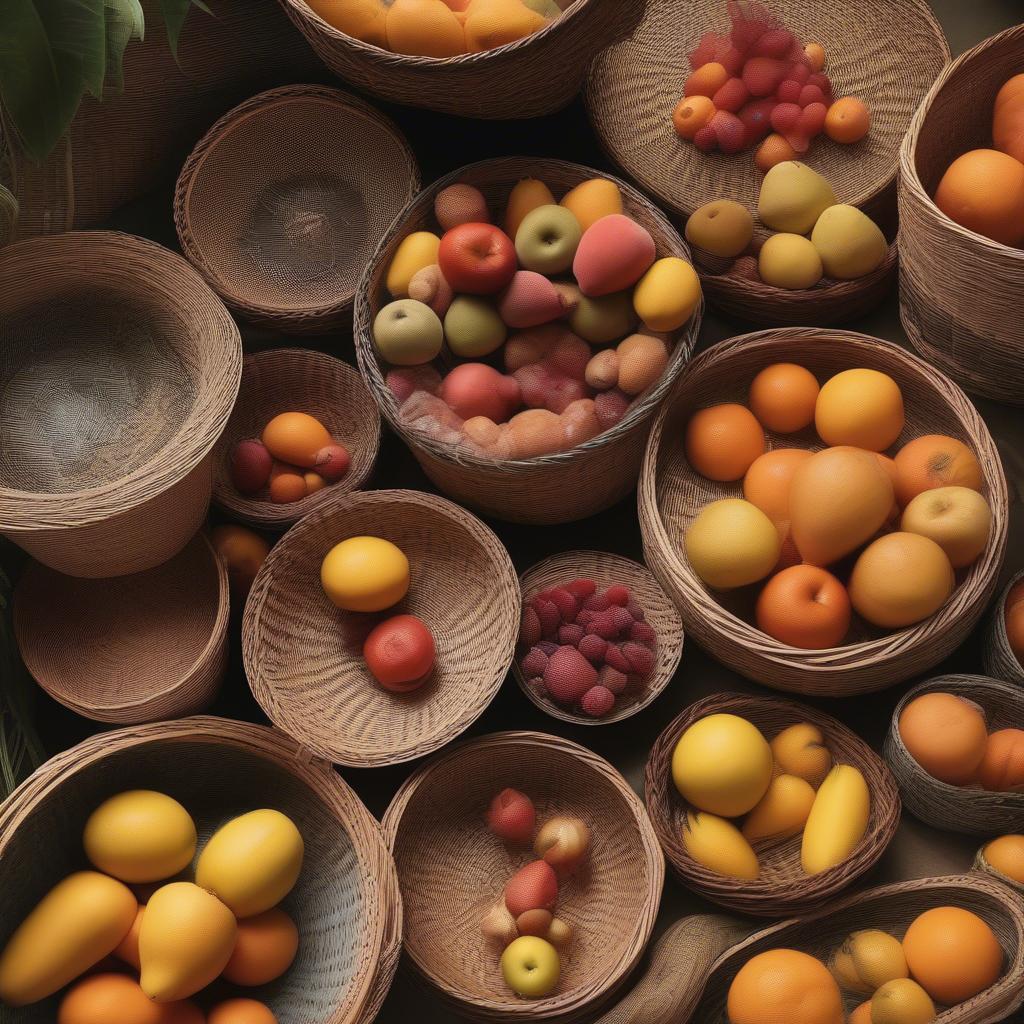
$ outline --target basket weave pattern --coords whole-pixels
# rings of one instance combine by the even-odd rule
[[[1010,591],[1014,586],[1024,580],[1024,570],[1014,576],[993,604],[986,629],[982,652],[985,671],[987,675],[1019,686],[1024,687],[1024,668],[1010,647],[1006,629],[1005,612],[1006,601]]]

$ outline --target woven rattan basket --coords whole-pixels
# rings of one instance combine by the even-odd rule
[[[1024,883],[1010,877],[992,865],[986,857],[984,851],[984,845],[978,849],[971,871],[981,872],[993,876],[1005,885],[1018,891],[1024,896]]]
[[[733,910],[756,916],[784,916],[805,912],[836,896],[877,862],[895,835],[900,816],[900,800],[896,784],[884,761],[861,739],[835,719],[812,708],[779,698],[726,693],[707,697],[689,706],[660,734],[649,755],[645,773],[645,796],[647,807],[667,859],[683,883],[707,899]],[[755,844],[761,869],[758,880],[747,881],[725,876],[700,865],[686,851],[681,836],[689,807],[672,782],[671,766],[674,749],[685,730],[702,718],[719,713],[736,715],[753,723],[769,741],[790,725],[806,722],[821,728],[834,763],[855,766],[863,775],[871,793],[871,809],[867,832],[849,859],[817,875],[806,875],[801,866],[801,837]]]
[[[386,369],[378,359],[372,336],[372,322],[385,300],[384,280],[391,259],[403,238],[413,231],[433,227],[433,202],[437,192],[458,181],[479,186],[495,209],[502,209],[512,187],[523,177],[534,176],[548,184],[557,197],[586,179],[603,175],[580,165],[549,159],[513,157],[485,161],[459,169],[425,189],[392,226],[365,273],[357,293],[354,332],[360,368],[386,420],[404,440],[436,487],[460,502],[501,520],[538,524],[578,520],[603,510],[624,497],[635,486],[651,416],[691,353],[701,324],[702,305],[675,337],[675,346],[664,376],[641,397],[617,426],[567,452],[525,460],[493,462],[403,427],[395,401],[385,382]],[[673,255],[689,260],[688,247],[656,208],[633,188],[615,179],[623,193],[625,211],[650,231],[657,243],[658,257]]]
[[[146,570],[171,558],[192,538],[205,518],[212,488],[211,450],[224,427],[237,393],[242,363],[238,328],[215,295],[183,259],[153,243],[113,232],[77,232],[17,242],[0,252],[0,531],[49,567],[74,576],[115,576]]]
[[[284,529],[331,497],[357,490],[365,484],[375,465],[380,441],[380,419],[378,409],[358,372],[353,367],[324,353],[303,349],[272,349],[245,356],[238,400],[214,453],[214,500],[231,517],[263,528]],[[336,440],[346,446],[352,459],[349,470],[341,480],[292,504],[278,504],[241,494],[230,479],[230,457],[235,444],[247,438],[259,437],[266,424],[280,412],[301,411],[316,416]]]
[[[35,562],[27,565],[15,592],[14,627],[23,660],[36,681],[53,698],[86,718],[109,723],[134,724],[181,717],[202,710],[213,701],[227,665],[229,605],[227,572],[206,536],[200,534],[172,559],[157,568],[111,580],[78,579],[61,575]]]
[[[651,674],[636,693],[622,696],[609,716],[598,719],[573,712],[536,693],[521,672],[518,661],[513,663],[513,672],[520,687],[532,702],[554,718],[580,725],[607,725],[632,716],[651,704],[663,691],[674,676],[682,655],[684,636],[682,623],[677,610],[649,570],[641,564],[613,553],[587,550],[575,550],[554,555],[533,566],[520,576],[520,582],[524,603],[540,591],[561,585],[576,578],[592,579],[602,588],[615,584],[624,584],[630,588],[658,635],[655,664]]]
[[[199,142],[180,173],[175,194],[175,221],[182,250],[235,313],[249,321],[296,334],[323,334],[349,322],[353,298],[363,268],[393,219],[420,188],[416,159],[397,126],[372,106],[346,92],[318,85],[294,85],[263,92],[224,115]]]
[[[520,615],[520,591],[511,559],[497,537],[476,518],[450,501],[415,491],[383,490],[332,497],[290,530],[267,557],[250,592],[244,616],[242,639],[245,668],[253,693],[271,720],[320,756],[343,765],[366,767],[400,763],[428,754],[455,738],[482,714],[504,681],[512,659]],[[375,616],[341,611],[330,602],[320,584],[320,566],[329,549],[346,538],[363,535],[382,537],[400,546],[410,561],[411,586],[407,597],[394,608]],[[385,691],[371,676],[361,655],[364,637],[377,622],[401,611],[419,616],[434,635],[437,657],[434,675],[416,691],[402,696]]]
[[[397,864],[405,912],[405,949],[412,967],[456,1014],[475,1021],[589,1021],[620,986],[641,956],[651,935],[663,885],[664,861],[642,803],[619,773],[601,757],[566,739],[533,732],[505,732],[469,741],[443,753],[422,767],[399,789],[384,818],[384,830]],[[508,785],[522,790],[536,803],[539,822],[555,813],[579,816],[591,827],[592,844],[588,864],[561,885],[557,913],[573,927],[576,936],[562,959],[561,981],[552,995],[538,1000],[521,1000],[503,983],[498,946],[485,941],[478,926],[515,870],[535,857],[530,850],[511,850],[487,829],[483,815],[493,796]]]
[[[397,103],[473,118],[520,119],[540,116],[563,108],[579,91],[591,59],[604,47],[630,30],[639,18],[644,0],[580,0],[560,4],[566,12],[543,30],[525,39],[485,52],[440,59],[398,54],[355,39],[318,18],[303,0],[280,0],[289,16],[327,66],[339,76],[367,92]]]
[[[1024,728],[1024,691],[1016,686],[978,675],[946,675],[930,679],[910,689],[896,707],[885,743],[885,755],[899,786],[902,799],[907,809],[919,819],[940,829],[987,836],[1024,831],[1024,792],[988,792],[977,785],[958,787],[939,781],[926,772],[913,758],[900,737],[898,727],[899,717],[909,703],[924,693],[945,692],[956,694],[978,705],[983,711],[990,731],[1008,728]]]
[[[949,164],[964,151],[992,147],[991,114],[996,94],[1005,81],[1024,68],[1024,24],[987,39],[958,58],[938,78],[918,110],[901,147],[899,200],[901,229],[901,319],[907,335],[919,352],[972,392],[1015,405],[1024,405],[1024,324],[1020,315],[1021,280],[1024,276],[1024,249],[1001,245],[960,226],[938,210],[931,197]]]
[[[80,847],[85,819],[102,800],[130,784],[164,791],[182,802],[194,817],[202,843],[227,819],[258,807],[278,808],[294,820],[305,840],[305,858],[298,884],[283,904],[300,929],[299,956],[283,978],[260,990],[280,1024],[363,1024],[384,981],[391,961],[381,962],[382,950],[390,950],[395,918],[388,852],[374,820],[347,784],[325,763],[310,761],[303,748],[276,730],[212,717],[199,717],[103,733],[50,760],[15,792],[0,812],[0,942],[4,942],[19,921],[57,880],[86,865]],[[1,1024],[50,1024],[56,1017],[56,997],[23,1009],[0,1008]]]
[[[1024,570],[1014,576],[995,602],[990,612],[983,644],[983,662],[986,673],[990,676],[1024,687],[1024,668],[1010,647],[1006,629],[1005,612],[1006,602],[1010,591],[1015,585],[1024,581]]]
[[[730,339],[710,348],[690,364],[659,413],[652,429],[639,488],[639,507],[646,563],[679,606],[688,635],[729,667],[770,687],[818,696],[847,696],[881,689],[928,670],[959,646],[978,620],[994,591],[1005,551],[1007,524],[1007,485],[994,442],[977,410],[951,380],[894,344],[851,332],[794,329],[759,332]],[[896,446],[925,433],[949,434],[966,442],[977,455],[984,475],[986,497],[992,509],[992,534],[986,551],[960,577],[951,599],[936,613],[922,623],[895,633],[881,634],[856,618],[844,646],[822,651],[800,650],[777,642],[753,627],[753,588],[723,593],[709,590],[694,573],[682,549],[685,531],[704,505],[719,498],[742,496],[741,486],[712,483],[690,469],[683,452],[683,431],[689,416],[699,408],[722,402],[745,402],[750,381],[760,369],[780,360],[804,365],[823,380],[844,369],[863,366],[887,372],[897,381],[904,395],[908,422]],[[769,436],[769,447],[822,447],[810,429],[799,435]]]

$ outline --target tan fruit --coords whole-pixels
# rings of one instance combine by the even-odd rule
[[[749,814],[741,830],[745,838],[752,843],[764,840],[787,838],[796,835],[803,829],[815,797],[814,789],[803,779],[790,775],[779,775],[772,780],[765,795]]]
[[[753,218],[749,211],[738,202],[722,199],[704,204],[691,215],[686,226],[686,238],[694,246],[721,258],[732,258],[741,254],[748,246],[753,235]]]
[[[891,980],[908,977],[908,970],[901,943],[893,936],[877,928],[853,932],[835,952],[828,966],[842,987],[852,992],[869,995]]]
[[[928,1024],[936,1018],[936,1009],[929,995],[917,982],[907,978],[900,978],[886,983],[875,992],[871,1000],[871,1024]]]
[[[768,517],[751,503],[738,499],[722,499],[705,507],[684,536],[686,554],[696,574],[709,586],[716,589],[729,589],[746,585],[765,578],[778,562],[781,544],[777,529]]]
[[[826,744],[824,735],[818,727],[809,723],[798,723],[782,731],[769,743],[776,768],[781,772],[803,779],[816,789],[825,778],[832,766],[832,756]]]
[[[954,568],[963,568],[973,563],[985,549],[989,538],[991,526],[991,511],[984,497],[973,489],[957,486],[935,488],[921,493],[909,503],[903,513],[900,527],[903,531],[927,537],[936,542],[946,554]]]

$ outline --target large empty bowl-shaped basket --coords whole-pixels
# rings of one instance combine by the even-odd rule
[[[504,732],[472,740],[446,751],[419,769],[398,791],[384,818],[384,829],[397,864],[405,912],[405,949],[412,967],[455,1013],[477,1022],[593,1021],[597,1008],[616,992],[640,958],[651,935],[663,885],[664,861],[642,802],[612,766],[586,748],[554,736],[530,732]],[[561,958],[561,978],[552,995],[532,1000],[520,999],[504,982],[500,965],[501,947],[482,936],[479,923],[499,898],[511,874],[536,857],[529,847],[509,847],[489,830],[483,817],[493,797],[508,786],[528,794],[536,807],[538,824],[555,815],[579,816],[591,830],[589,861],[560,884],[556,914],[573,928],[574,939]]]
[[[212,487],[211,449],[225,426],[239,387],[242,345],[237,327],[224,306],[184,259],[151,242],[114,232],[77,232],[19,241],[0,252],[0,531],[49,567],[74,576],[109,577],[142,571],[170,559],[195,535],[206,515]]]
[[[1024,687],[1024,666],[1010,647],[1006,626],[1005,612],[1007,599],[1011,590],[1018,584],[1024,583],[1024,570],[1013,577],[994,603],[991,609],[986,629],[983,650],[983,662],[986,673],[990,676]]]

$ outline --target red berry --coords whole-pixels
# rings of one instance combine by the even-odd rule
[[[584,695],[581,701],[581,706],[584,713],[593,718],[602,718],[611,712],[615,703],[615,695],[609,690],[602,686],[594,686]]]
[[[504,892],[506,907],[513,917],[518,917],[529,910],[540,909],[552,910],[557,902],[558,890],[557,877],[553,868],[543,860],[537,860],[528,864],[513,875],[506,885]]]
[[[786,140],[797,155],[804,155],[809,150],[811,138],[797,129],[795,129],[785,135]]]
[[[744,56],[735,46],[730,46],[718,55],[718,61],[725,69],[730,76],[739,76],[743,66]]]
[[[608,689],[614,694],[618,695],[625,691],[628,683],[628,676],[624,673],[608,665],[604,665],[601,669],[598,675],[598,683]]]
[[[635,621],[644,621],[646,616],[644,610],[635,599],[631,599],[627,605],[627,609]]]
[[[644,621],[633,623],[630,629],[630,636],[632,640],[643,643],[652,644],[656,643],[657,637],[656,630],[648,623]]]
[[[526,677],[543,676],[548,663],[548,655],[538,647],[534,647],[529,650],[520,663],[521,670]]]
[[[613,614],[610,609],[604,612],[598,613],[588,626],[588,632],[606,640],[611,640],[615,639],[618,633],[618,627],[616,626]]]
[[[797,132],[810,138],[817,136],[823,130],[827,113],[827,107],[822,103],[813,103],[804,108],[796,128]]]
[[[563,588],[556,588],[550,592],[549,599],[558,609],[561,615],[563,622],[570,623],[574,621],[579,610],[579,602],[576,597]]]
[[[740,109],[749,98],[749,90],[740,78],[734,77],[727,80],[715,93],[712,100],[717,112],[730,112],[734,113]],[[716,129],[716,134],[720,143],[722,138]]]
[[[596,584],[593,580],[582,578],[569,583],[563,588],[582,602],[596,592]]]
[[[590,662],[595,665],[599,665],[603,662],[604,656],[608,645],[607,641],[596,635],[592,634],[588,634],[579,641],[578,648],[579,652]]]
[[[595,612],[601,612],[607,609],[610,605],[610,601],[605,594],[597,594],[595,593],[586,599],[583,604],[584,609]]]
[[[780,28],[765,32],[750,49],[751,56],[763,56],[781,59],[787,56],[792,48],[795,40],[793,35],[788,29]]]
[[[771,113],[777,102],[773,99],[763,98],[750,101],[741,108],[738,114],[746,132],[745,145],[750,146],[760,141],[769,131],[771,127],[770,120]]]
[[[719,110],[712,118],[710,125],[716,133],[720,149],[725,153],[729,154],[736,153],[742,150],[746,144],[746,130],[742,122],[735,114],[725,110]]]
[[[582,626],[586,631],[598,613],[588,609],[584,609],[579,612],[576,618],[576,624]]]
[[[812,72],[810,67],[806,60],[793,62],[787,74],[787,78],[797,82],[802,85],[807,83]]]
[[[269,451],[259,439],[247,439],[238,443],[231,452],[230,469],[232,483],[239,492],[245,495],[257,494],[267,486],[273,466],[273,459]]]
[[[776,97],[779,102],[788,103],[798,103],[799,97],[803,87],[803,83],[787,77],[779,86],[776,91]]]
[[[654,656],[649,648],[638,643],[631,641],[622,645],[622,653],[629,663],[632,672],[642,677],[647,676],[654,667]]]
[[[546,640],[542,640],[535,646],[550,658],[559,648],[559,644]]]
[[[540,620],[535,610],[530,607],[525,607],[522,613],[519,640],[520,645],[527,647],[532,647],[541,639],[542,635]]]
[[[596,670],[575,647],[561,646],[551,655],[544,673],[544,681],[554,700],[561,704],[570,705],[577,703],[584,693],[596,682],[597,674]]]
[[[802,88],[797,102],[801,108],[805,108],[813,103],[823,103],[824,99],[824,92],[818,85],[808,84]]]
[[[363,648],[363,656],[372,675],[386,690],[403,693],[416,689],[425,681],[434,667],[435,657],[434,639],[428,627],[418,618],[412,615],[405,614],[392,617],[377,625],[367,636]]]
[[[496,795],[491,802],[486,815],[487,826],[503,840],[511,843],[524,844],[532,841],[536,817],[534,805],[528,796],[512,788],[506,788]]]
[[[629,602],[631,594],[630,589],[624,585],[619,584],[611,586],[606,589],[605,594],[611,604],[625,607]]]
[[[535,598],[530,602],[538,616],[542,630],[542,635],[546,637],[553,636],[561,624],[561,616],[557,607],[551,602],[541,598]]]
[[[742,80],[750,95],[757,97],[769,96],[774,93],[778,86],[787,74],[788,66],[782,61],[768,57],[754,57],[749,59],[744,66]]]
[[[561,645],[578,646],[585,634],[583,627],[576,624],[563,624],[558,631],[558,640]]]
[[[704,152],[711,152],[717,148],[717,135],[709,124],[703,127],[696,132],[693,138],[694,145],[700,150]]]
[[[798,104],[792,103],[778,103],[771,113],[771,126],[777,132],[784,135],[794,130],[799,120],[802,111]]]
[[[605,653],[605,664],[624,674],[628,674],[633,671],[630,661],[626,657],[618,646],[611,644],[610,643]]]
[[[824,74],[819,72],[810,74],[807,80],[807,84],[816,85],[822,92],[824,97],[824,101],[828,106],[833,98],[833,90],[831,80]]]
[[[619,635],[628,632],[634,621],[627,608],[615,606],[608,611]]]

